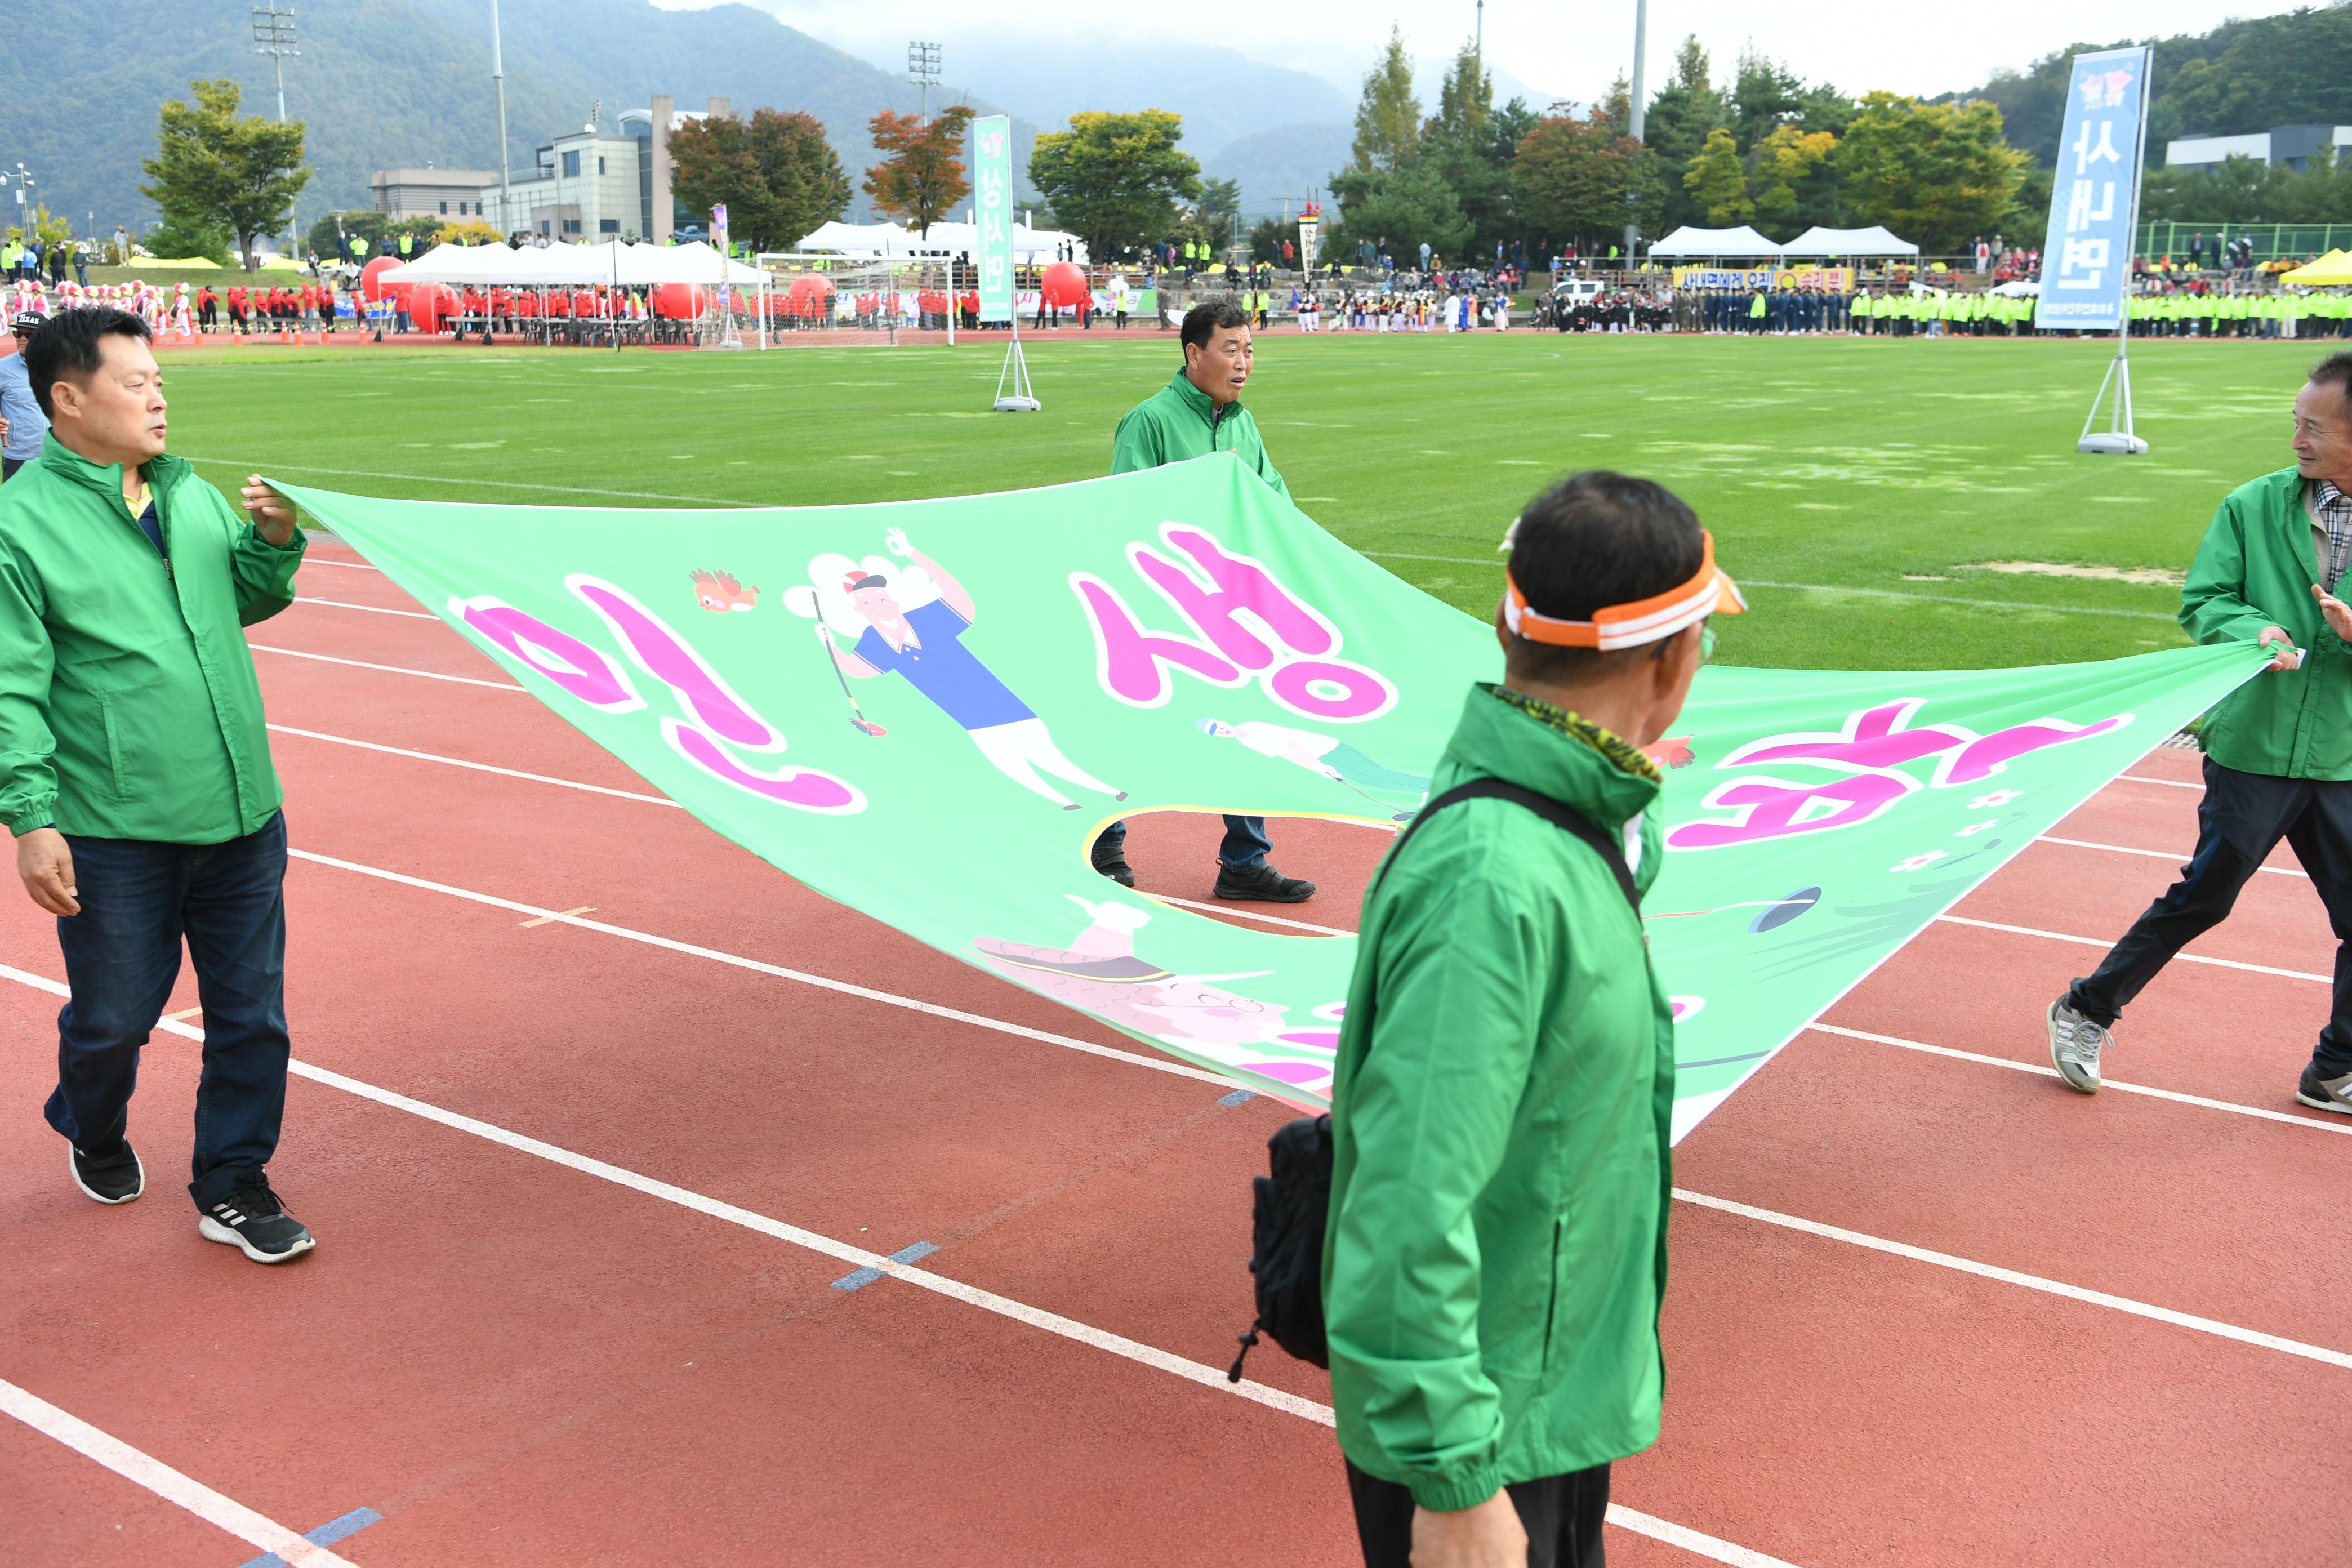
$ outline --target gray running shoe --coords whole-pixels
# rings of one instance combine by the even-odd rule
[[[2334,1079],[2321,1079],[2314,1066],[2306,1065],[2303,1071],[2296,1096],[2299,1103],[2317,1109],[2352,1114],[2352,1072]]]
[[[2053,1065],[2068,1087],[2084,1094],[2096,1093],[2101,1087],[2100,1060],[2103,1048],[2111,1041],[2110,1030],[2088,1020],[2062,999],[2052,1004],[2047,1014],[2050,1050]]]

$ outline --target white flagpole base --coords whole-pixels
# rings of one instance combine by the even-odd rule
[[[2137,455],[2147,453],[2151,448],[2147,441],[2135,436],[2119,432],[2102,432],[2086,436],[2078,441],[2077,451],[2084,453],[2116,455]]]

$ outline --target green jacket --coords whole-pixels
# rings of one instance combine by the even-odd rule
[[[1476,798],[1435,816],[1366,900],[1333,1083],[1334,1174],[1325,1254],[1324,1296],[1338,1434],[1346,1457],[1372,1476],[1407,1485],[1421,1506],[1451,1510],[1481,1503],[1499,1486],[1584,1468],[1644,1449],[1658,1433],[1664,1373],[1656,1326],[1664,1286],[1675,1056],[1671,1008],[1649,968],[1643,933],[1611,872],[1594,850],[1513,802]],[[1475,688],[1431,784],[1433,794],[1480,776],[1496,776],[1579,807],[1608,833],[1638,818],[1637,886],[1654,880],[1661,851],[1657,770],[1624,742],[1555,709],[1537,713],[1485,685]]]
[[[1115,432],[1111,473],[1118,474],[1158,467],[1229,450],[1287,500],[1287,486],[1269,460],[1254,418],[1237,399],[1220,409],[1179,370],[1169,385],[1134,407],[1120,421]]]
[[[0,817],[17,837],[47,825],[73,836],[197,844],[219,842],[257,830],[281,805],[252,658],[239,629],[284,609],[307,542],[299,531],[286,547],[273,546],[184,460],[163,455],[145,466],[168,552],[168,564],[122,503],[121,466],[96,467],[49,435],[39,455],[0,489]]]
[[[2265,626],[2280,626],[2307,655],[2300,669],[2261,673],[2218,703],[2199,727],[2203,749],[2216,763],[2242,772],[2321,780],[2352,780],[2352,650],[2328,628],[2310,593],[2320,573],[2300,475],[2290,467],[2243,485],[2224,499],[2190,566],[2179,620],[2198,642],[2254,641]]]

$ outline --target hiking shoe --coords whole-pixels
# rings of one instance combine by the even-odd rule
[[[250,1259],[262,1264],[278,1264],[312,1248],[316,1243],[306,1228],[288,1214],[268,1184],[264,1169],[253,1168],[243,1172],[229,1196],[202,1211],[199,1232],[205,1239],[238,1247]]]
[[[1250,868],[1239,868],[1222,863],[1213,889],[1215,898],[1231,900],[1249,900],[1291,903],[1305,901],[1314,894],[1317,885],[1307,880],[1286,878],[1265,862]]]
[[[119,1205],[135,1200],[143,1193],[143,1167],[127,1141],[119,1141],[112,1149],[92,1152],[70,1144],[69,1166],[76,1184],[89,1198],[107,1205]]]
[[[2062,1000],[2052,1003],[2047,1015],[2050,1048],[2053,1063],[2068,1087],[2084,1094],[2096,1093],[2100,1087],[2100,1055],[2112,1037],[2109,1030],[2092,1022]]]
[[[2321,1079],[2315,1067],[2307,1064],[2303,1071],[2295,1098],[2303,1105],[2352,1115],[2352,1073],[2331,1079]]]
[[[1098,843],[1090,854],[1093,870],[1124,888],[1133,889],[1136,885],[1136,877],[1123,855],[1123,848],[1104,849]]]

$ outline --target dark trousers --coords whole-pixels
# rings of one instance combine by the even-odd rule
[[[0,458],[0,482],[4,482],[8,479],[29,459],[18,459]]]
[[[108,1148],[124,1135],[141,1053],[173,988],[184,937],[197,977],[205,1035],[195,1108],[191,1192],[200,1209],[228,1195],[242,1171],[268,1164],[279,1138],[290,1049],[283,1006],[285,826],[282,812],[251,835],[204,846],[69,837],[80,913],[57,921],[71,997],[59,1015],[59,1081],[44,1111],[50,1125],[81,1149]]]
[[[2307,780],[2243,773],[2208,759],[2203,762],[2206,793],[2199,807],[2200,837],[2192,858],[2179,879],[2139,918],[2090,977],[2074,980],[2066,1002],[2092,1022],[2112,1027],[2121,1012],[2185,944],[2226,919],[2240,890],[2284,837],[2314,882],[2337,940],[2331,1021],[2320,1033],[2313,1062],[2324,1079],[2352,1072],[2352,782]]]
[[[1605,1568],[1602,1530],[1609,1500],[1610,1465],[1605,1465],[1509,1486],[1507,1489],[1528,1538],[1528,1568]],[[1349,1462],[1346,1469],[1366,1568],[1409,1568],[1413,1500],[1406,1486],[1372,1478]]]
[[[1265,863],[1271,847],[1263,817],[1227,816],[1223,818],[1226,830],[1219,850],[1220,863],[1237,871],[1252,870]],[[1123,852],[1128,826],[1122,819],[1108,826],[1097,840],[1096,854],[1106,856]]]

